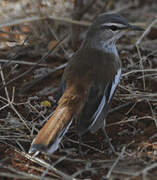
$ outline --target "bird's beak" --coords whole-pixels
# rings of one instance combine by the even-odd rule
[[[123,31],[121,31],[115,34],[114,39],[117,40],[121,38],[127,31],[135,30],[140,31],[144,31],[144,29],[138,26],[129,24],[129,25],[123,28]]]
[[[128,25],[127,30],[133,30],[140,31],[144,31],[144,28],[134,25],[129,24],[129,27]]]

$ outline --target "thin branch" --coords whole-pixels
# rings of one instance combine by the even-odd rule
[[[52,55],[55,51],[54,50],[59,46],[61,46],[59,45],[63,42],[61,41],[64,41],[67,36],[68,35],[64,35],[62,39],[61,37],[61,40],[56,43],[54,47],[53,47],[44,55],[43,56],[34,66],[28,69],[28,70],[16,77],[6,83],[5,86],[8,85],[13,82],[21,78],[35,69],[38,65],[39,64],[47,59],[47,58],[52,52]]]
[[[16,19],[3,23],[0,24],[0,28],[11,26],[13,26],[26,23],[37,21],[47,19],[51,19],[59,21],[66,23],[79,25],[84,26],[89,26],[90,24],[89,22],[81,21],[73,20],[69,18],[64,17],[54,16],[50,15],[52,16],[42,16],[44,17],[39,16],[35,16],[24,18]]]
[[[37,63],[30,62],[18,60],[12,60],[4,59],[0,59],[0,63],[5,63],[13,64],[17,64],[28,65],[33,66],[31,65],[35,66]],[[47,64],[38,64],[38,66],[45,67],[47,67]],[[9,64],[7,64],[7,65],[8,65]]]
[[[139,45],[145,36],[149,33],[151,29],[157,22],[157,16],[154,21],[148,26],[141,36],[136,42],[136,46],[140,46]]]
[[[108,172],[106,176],[104,176],[105,179],[109,179],[111,175],[111,174],[113,171],[113,170],[117,165],[120,160],[121,159],[122,159],[124,152],[125,154],[125,149],[127,148],[123,147],[121,152],[118,157],[113,164]]]
[[[145,69],[141,70],[143,69],[139,70],[133,70],[122,74],[122,77],[128,76],[128,75],[137,73],[142,72],[157,72],[157,68],[153,68],[155,69]]]
[[[17,115],[27,128],[31,133],[31,130],[27,124],[26,123],[22,116],[21,116],[14,106],[12,101],[11,101],[9,96],[8,89],[7,89],[5,80],[4,75],[0,64],[0,72],[3,86],[4,86],[5,91],[8,102],[8,103]],[[11,99],[14,100],[14,98]]]
[[[47,163],[43,160],[33,156],[30,156],[30,155],[23,152],[20,153],[19,151],[19,153],[25,157],[33,162],[34,162],[42,166],[43,167],[44,167],[56,173],[62,177],[66,180],[71,180],[72,179],[71,176],[68,175],[52,166],[52,165]]]
[[[35,79],[31,82],[30,82],[25,85],[23,85],[25,86],[21,88],[18,93],[21,94],[28,92],[28,91],[43,80],[47,78],[57,71],[62,69],[66,67],[67,65],[67,63],[63,63],[65,64],[61,64],[60,66],[53,68],[55,69],[49,70],[51,71],[41,77]]]
[[[136,45],[137,51],[140,59],[140,63],[142,71],[143,81],[143,87],[145,91],[145,83],[144,70],[143,72],[144,69],[143,62],[141,54],[139,45],[143,39],[149,32],[153,26],[157,23],[157,17],[147,28],[139,39],[137,40]]]

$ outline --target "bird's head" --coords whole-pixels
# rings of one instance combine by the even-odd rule
[[[123,35],[125,31],[131,30],[135,30],[139,31],[143,30],[141,27],[133,25],[130,24],[127,19],[118,14],[108,14],[104,13],[98,16],[90,27],[87,34],[87,38],[91,39],[98,38],[99,38],[104,41],[109,41],[114,43],[115,42]]]

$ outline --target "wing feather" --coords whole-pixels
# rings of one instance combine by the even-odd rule
[[[115,92],[117,86],[120,80],[121,74],[121,70],[120,67],[113,81],[107,82],[107,85],[105,82],[102,84],[94,85],[94,86],[90,88],[88,97],[82,111],[80,116],[78,119],[78,133],[81,135],[88,131],[89,130],[93,133],[97,131],[100,128],[105,125],[105,119],[107,115],[108,110],[113,96]]]
[[[117,73],[114,79],[111,83],[106,86],[104,94],[102,99],[100,103],[98,108],[94,114],[92,118],[93,119],[92,123],[89,128],[92,133],[96,132],[100,127],[105,126],[105,119],[107,115],[107,112],[109,108],[110,104],[116,89],[119,83],[121,76],[121,68],[120,68]]]

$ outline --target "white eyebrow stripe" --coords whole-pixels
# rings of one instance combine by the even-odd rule
[[[126,27],[126,25],[117,23],[105,23],[101,25],[104,26],[116,26],[120,28]]]

